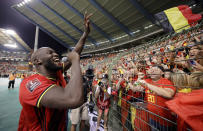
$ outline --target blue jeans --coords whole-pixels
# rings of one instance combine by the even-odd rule
[[[150,128],[151,126],[151,131],[158,131],[156,130],[163,131],[172,131],[176,130],[175,127],[171,126],[166,126],[162,125],[158,122],[150,118],[149,120]]]

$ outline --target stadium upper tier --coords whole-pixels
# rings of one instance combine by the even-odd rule
[[[99,0],[80,0],[76,1],[60,0],[55,1],[49,0],[27,0],[12,6],[12,8],[25,17],[30,22],[38,27],[56,40],[62,45],[67,48],[71,48],[75,46],[83,31],[83,15],[86,11],[94,14],[91,18],[91,33],[90,33],[86,43],[86,48],[83,52],[83,54],[88,53],[95,53],[93,52],[101,49],[106,50],[106,47],[117,47],[122,45],[127,44],[139,45],[142,37],[140,36],[146,35],[150,36],[154,34],[160,33],[163,31],[160,26],[159,22],[154,18],[154,14],[160,12],[169,8],[184,4],[192,5],[195,4],[191,1],[183,0],[184,1],[176,0],[166,0],[163,2],[160,0],[149,0],[151,1],[144,0],[140,1],[134,0],[105,0],[107,1]],[[194,7],[197,8],[197,12],[199,12],[199,5]],[[191,6],[192,8],[195,6]]]
[[[0,50],[0,61],[28,61],[28,53],[24,52],[20,52],[14,51],[13,52],[4,50]]]

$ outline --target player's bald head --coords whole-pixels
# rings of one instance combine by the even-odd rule
[[[41,54],[42,56],[44,51],[45,52],[47,50],[52,49],[48,47],[42,47],[38,49],[32,54],[31,59],[31,61],[35,66],[36,64],[35,60],[40,58]]]

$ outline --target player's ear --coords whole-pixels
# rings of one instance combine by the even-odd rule
[[[33,60],[33,64],[36,65],[41,65],[42,63],[42,61],[40,59],[36,58]]]

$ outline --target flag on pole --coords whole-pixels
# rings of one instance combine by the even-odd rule
[[[168,32],[174,31],[177,32],[181,32],[182,30],[190,28],[190,27],[195,25],[198,20],[202,19],[202,16],[199,14],[193,14],[191,8],[187,5],[181,5],[176,7],[175,7],[165,10],[154,15],[155,18],[159,21],[161,25],[167,33]]]

